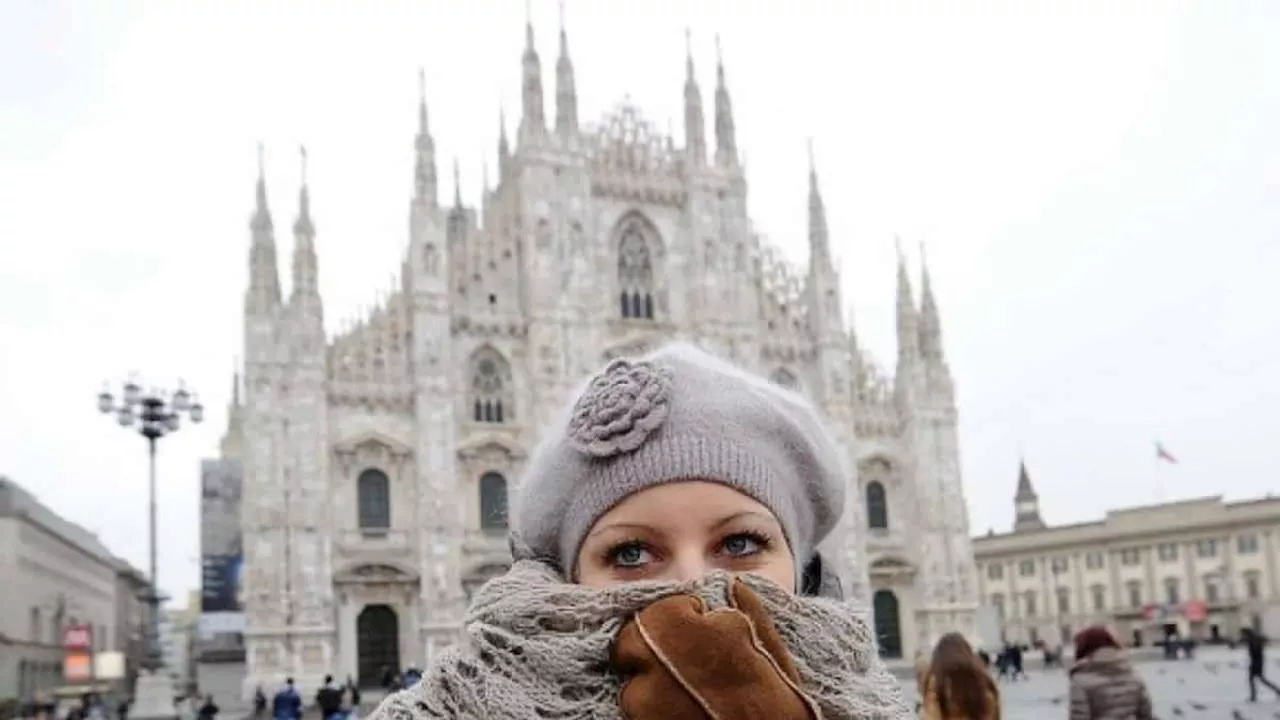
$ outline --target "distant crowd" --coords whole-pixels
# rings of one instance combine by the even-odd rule
[[[975,720],[999,720],[1002,713],[998,680],[1015,681],[1026,678],[1022,655],[1031,648],[1015,644],[1006,645],[993,660],[986,651],[973,649],[960,633],[950,633],[942,638],[930,655],[920,654],[916,661],[916,678],[920,699],[916,709],[924,720],[947,720],[953,718],[971,718]],[[1145,683],[1132,667],[1120,645],[1105,627],[1097,626],[1085,629],[1074,637],[1074,661],[1068,672],[1070,720],[1154,720],[1150,693]],[[1240,639],[1247,655],[1249,702],[1256,702],[1258,685],[1268,688],[1280,699],[1280,688],[1265,676],[1265,647],[1268,640],[1261,634],[1245,628]],[[1045,668],[1063,667],[1062,650],[1043,647]],[[1174,637],[1169,643],[1174,650],[1166,656],[1174,660],[1180,652],[1191,658],[1194,646]]]

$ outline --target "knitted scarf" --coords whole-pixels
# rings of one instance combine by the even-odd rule
[[[623,720],[619,702],[622,680],[609,670],[610,649],[621,627],[635,613],[659,599],[678,593],[698,594],[713,608],[726,606],[732,576],[720,571],[693,583],[635,583],[599,590],[564,582],[555,570],[537,561],[517,561],[507,574],[490,581],[476,594],[465,619],[463,642],[441,653],[416,686],[388,697],[368,720],[424,720],[435,718],[526,720]],[[760,596],[794,660],[806,693],[816,702],[825,720],[912,717],[903,700],[900,686],[881,663],[864,612],[847,603],[821,598],[794,596],[763,579],[747,575],[741,579]]]

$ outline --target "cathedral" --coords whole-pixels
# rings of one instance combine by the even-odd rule
[[[317,274],[319,251],[304,177],[294,221],[290,286],[282,292],[274,220],[260,172],[250,224],[249,281],[245,296],[243,386],[231,413],[232,447],[244,466],[242,532],[247,688],[273,686],[289,675],[311,688],[327,673],[376,686],[385,670],[423,664],[456,639],[470,593],[509,565],[507,507],[531,448],[574,387],[611,357],[642,352],[673,338],[684,338],[808,397],[823,412],[847,462],[849,490],[844,523],[823,549],[838,568],[846,591],[872,611],[882,656],[907,659],[952,629],[974,636],[977,589],[959,461],[955,398],[927,267],[920,278],[919,304],[903,260],[897,265],[897,363],[892,377],[876,369],[844,318],[841,281],[833,262],[818,175],[810,163],[808,190],[808,266],[795,269],[753,231],[725,67],[718,56],[709,124],[692,56],[686,59],[683,139],[661,132],[626,102],[595,124],[580,124],[569,42],[561,28],[552,99],[545,104],[543,71],[531,24],[522,57],[522,107],[514,143],[503,127],[497,140],[498,178],[476,207],[438,200],[437,160],[425,91],[420,101],[409,236],[395,291],[353,326],[328,335]]]

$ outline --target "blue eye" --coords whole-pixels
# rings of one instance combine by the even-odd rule
[[[649,553],[641,544],[632,542],[617,546],[610,551],[609,556],[610,560],[615,566],[624,567],[637,567],[649,561]]]
[[[748,533],[740,533],[727,537],[722,543],[722,547],[725,553],[731,556],[740,557],[756,554],[764,548],[765,542],[760,538]]]

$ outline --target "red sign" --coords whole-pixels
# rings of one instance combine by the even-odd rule
[[[70,625],[63,630],[63,644],[64,650],[71,651],[91,651],[93,648],[93,631],[91,626],[87,625]]]
[[[1189,601],[1184,606],[1183,610],[1185,618],[1190,622],[1196,623],[1205,621],[1208,616],[1208,609],[1207,604],[1201,601]]]

